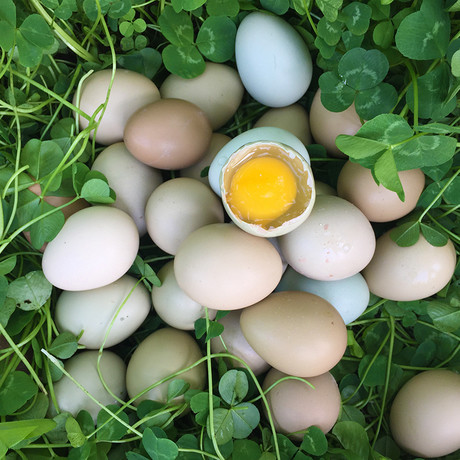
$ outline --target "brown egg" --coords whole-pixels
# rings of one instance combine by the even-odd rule
[[[404,301],[419,300],[433,295],[442,289],[449,281],[453,275],[456,264],[456,252],[453,243],[449,240],[445,246],[439,247],[431,246],[421,234],[416,244],[408,247],[400,247],[390,238],[390,232],[387,232],[378,238],[374,256],[368,266],[364,269],[363,274],[371,292],[380,297],[397,301]]]
[[[370,262],[375,250],[375,236],[371,225],[366,217],[357,207],[345,200],[336,196],[320,195],[316,199],[312,212],[306,221],[293,231],[279,238],[281,250],[288,264],[301,274],[313,279],[326,281],[343,279],[354,275],[359,272]]]
[[[405,201],[401,201],[396,193],[389,190],[382,185],[377,185],[373,177],[370,169],[364,167],[359,164],[347,161],[339,174],[337,186],[338,195],[343,198],[351,202],[361,210],[371,222],[386,222],[398,219],[406,215],[414,209],[425,185],[425,177],[423,172],[419,169],[415,169],[397,172],[405,193]]]
[[[111,205],[124,211],[132,217],[136,224],[141,237],[147,232],[144,213],[146,204],[148,199],[152,193],[163,181],[160,171],[150,167],[133,157],[122,142],[110,145],[97,156],[91,168],[102,173],[106,176],[110,186],[116,193],[116,201]]]
[[[208,118],[211,124],[213,130],[217,130],[225,124],[234,115],[240,104],[244,93],[244,89],[237,71],[233,68],[227,65],[218,63],[207,62],[205,70],[201,75],[191,79],[185,79],[172,74],[167,77],[160,88],[161,97],[164,99],[169,98],[173,98],[186,100],[201,108]]]
[[[139,110],[128,120],[124,133],[124,142],[131,154],[144,163],[156,168],[170,170],[186,168],[199,161],[206,153],[210,143],[212,132],[209,122],[204,112],[195,105],[187,101],[178,99],[163,99],[145,106]]]
[[[188,177],[193,178],[208,185],[209,183],[207,175],[204,177],[201,176],[201,172],[207,167],[209,167],[212,161],[221,148],[231,140],[229,136],[219,133],[212,133],[210,144],[206,152],[204,157],[198,162],[187,168],[181,169],[180,173],[182,177]]]
[[[336,137],[340,134],[354,135],[361,128],[362,124],[353,104],[342,112],[332,112],[326,109],[321,102],[321,90],[318,88],[313,100],[310,111],[310,127],[312,135],[316,142],[324,146],[330,155],[337,157],[346,157],[338,148],[335,143]]]
[[[285,291],[273,293],[258,303],[243,310],[240,320],[241,329],[248,342],[255,351],[273,367],[288,374],[298,376],[315,376],[325,373],[338,363],[345,351],[347,343],[347,331],[343,319],[334,307],[328,302],[320,297],[310,293],[299,291]]]
[[[414,456],[426,458],[441,457],[452,453],[460,449],[460,375],[450,370],[434,369],[419,374],[412,378],[399,390],[392,404],[390,416],[390,426],[395,441],[406,451]]]
[[[250,235],[232,224],[220,223],[205,226],[191,233],[180,246],[175,257],[175,273],[178,284],[190,297],[199,303],[210,308],[224,310],[230,310],[243,308],[261,300],[273,291],[281,278],[282,272],[282,263],[280,255],[272,244],[265,239]]]
[[[151,296],[154,309],[160,318],[171,327],[184,330],[194,330],[194,324],[197,319],[206,317],[206,308],[193,300],[178,286],[174,273],[174,261],[172,260],[167,263],[159,270],[157,275],[161,282],[161,286],[152,286]],[[208,308],[208,317],[212,320],[216,317],[217,311]]]
[[[73,203],[68,205],[61,209],[65,219],[66,219],[76,212],[89,206],[89,203],[83,199],[79,199]],[[68,197],[48,195],[43,198],[45,202],[55,207],[59,207],[72,201],[76,197]],[[41,192],[40,184],[36,183],[29,187],[28,189],[32,192],[38,196],[40,196]],[[23,231],[24,235],[31,244],[30,231]],[[39,250],[42,252],[46,249],[47,243],[45,243]]]
[[[158,89],[152,81],[143,75],[129,70],[117,69],[111,90],[107,106],[97,130],[96,142],[107,145],[123,140],[123,134],[126,123],[132,114],[145,105],[160,99],[160,94]],[[88,115],[92,116],[98,107],[105,102],[112,75],[112,69],[106,69],[92,73],[82,84],[79,104],[79,108]],[[80,129],[85,129],[89,123],[87,119],[79,116]],[[77,105],[76,93],[72,104]],[[96,117],[96,121],[101,118],[100,112]]]
[[[145,215],[148,232],[153,242],[164,251],[170,254],[176,254],[180,245],[191,232],[208,224],[224,222],[224,213],[221,201],[212,191],[210,187],[194,179],[182,177],[169,180],[157,187],[148,199],[145,210]]]
[[[270,109],[258,119],[253,128],[260,127],[278,127],[290,132],[298,138],[303,144],[307,145],[312,144],[308,115],[305,109],[299,104],[292,104],[290,106]]]
[[[232,311],[218,321],[224,326],[224,330],[220,336],[212,339],[211,341],[212,353],[222,353],[227,352],[222,342],[224,342],[228,352],[237,357],[244,360],[255,375],[259,375],[267,371],[271,366],[254,351],[247,341],[242,332],[240,325],[240,318],[242,310]],[[234,367],[245,367],[242,363],[237,360],[232,359],[231,362]]]
[[[202,358],[202,354],[197,343],[191,335],[184,331],[171,328],[165,328],[156,331],[143,340],[134,352],[128,364],[126,376],[126,388],[131,399],[155,383],[190,366]],[[185,380],[190,384],[190,388],[200,390],[204,388],[206,376],[206,365],[202,363],[180,374],[176,378]],[[140,396],[134,402],[135,406],[147,399],[166,403],[169,380],[151,389]]]
[[[292,379],[285,380],[274,387],[267,393],[267,399],[275,427],[280,433],[286,434],[295,433],[291,437],[298,441],[302,440],[306,429],[312,426],[317,426],[325,433],[329,432],[337,420],[341,406],[341,395],[337,384],[331,373],[327,372],[315,377],[305,378],[314,388],[301,381]],[[275,369],[271,369],[266,376],[262,386],[264,391],[277,381],[289,376]]]

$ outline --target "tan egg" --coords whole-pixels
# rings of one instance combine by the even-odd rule
[[[382,185],[377,185],[372,175],[371,170],[364,167],[359,164],[347,161],[339,174],[337,186],[338,195],[352,203],[360,209],[371,222],[389,222],[400,218],[411,212],[416,206],[418,200],[424,188],[425,182],[425,177],[423,172],[419,169],[415,169],[397,172],[405,193],[405,201],[401,201],[396,193],[389,190]]]
[[[249,344],[244,336],[240,326],[240,318],[242,310],[236,310],[230,312],[224,317],[217,321],[224,326],[224,330],[220,336],[216,337],[211,340],[212,353],[229,353],[243,360],[249,367],[255,375],[259,375],[267,371],[271,366],[255,352]],[[233,359],[231,361],[232,366],[241,368],[246,366],[237,360]]]
[[[83,199],[79,199],[61,209],[65,219],[66,219],[76,212],[89,206],[89,203]],[[55,207],[59,207],[72,201],[76,196],[70,197],[48,195],[43,198],[45,202]],[[36,183],[29,187],[29,190],[38,196],[42,195],[41,194],[41,189],[40,184]],[[23,231],[24,235],[31,244],[30,231]],[[45,243],[40,249],[41,253],[46,249],[47,243]]]
[[[305,109],[299,104],[293,104],[286,107],[272,108],[259,118],[253,127],[278,127],[290,132],[298,138],[303,144],[307,145],[312,144],[308,115]]]
[[[172,170],[186,168],[201,160],[206,153],[210,143],[212,132],[209,122],[204,112],[197,106],[187,101],[178,99],[163,99],[145,106],[132,115],[128,121],[124,133],[124,141],[127,148],[134,157],[150,166],[161,169]]]
[[[156,331],[142,341],[132,355],[127,368],[126,380],[127,390],[130,398],[134,398],[149,387],[159,381],[192,365],[203,357],[196,341],[187,332],[171,328],[165,328]],[[180,374],[176,378],[185,380],[190,384],[190,388],[200,390],[204,388],[206,376],[206,365],[202,363]],[[142,401],[148,399],[164,403],[167,401],[168,386],[171,379],[156,386],[138,397],[134,402],[136,406]]]
[[[145,286],[133,277],[125,275],[118,280],[106,286],[84,291],[63,291],[57,301],[55,311],[55,322],[60,331],[68,331],[77,336],[83,331],[78,343],[90,349],[99,349],[104,342],[105,337],[108,332],[104,347],[110,347],[119,343],[127,338],[136,331],[146,318],[151,308],[149,292]]]
[[[152,193],[163,181],[161,172],[141,162],[131,155],[123,142],[119,142],[112,145],[103,150],[97,157],[91,168],[104,174],[108,180],[110,187],[116,192],[116,201],[111,205],[124,211],[132,217],[136,224],[140,236],[143,236],[147,231],[144,214],[146,204],[148,199]]]
[[[310,125],[311,133],[315,141],[325,147],[329,154],[335,157],[347,157],[338,148],[335,143],[336,137],[340,134],[344,134],[353,135],[361,128],[362,124],[353,104],[342,112],[332,112],[326,109],[321,102],[321,92],[318,88],[313,100],[310,111]]]
[[[313,425],[320,428],[324,433],[328,433],[337,421],[341,406],[341,395],[337,384],[331,373],[327,372],[315,377],[305,378],[314,388],[301,381],[292,379],[285,380],[273,387],[267,394],[267,400],[276,430],[284,434],[294,433],[290,437],[298,441],[302,440],[306,430]],[[289,376],[275,369],[271,369],[266,376],[263,383],[264,392],[277,381]]]
[[[376,241],[373,229],[367,218],[357,207],[345,200],[336,196],[320,195],[316,199],[313,209],[309,217],[301,226],[289,233],[279,238],[280,248],[288,264],[303,275],[316,280],[338,280],[352,276],[361,271],[370,261],[374,253]]]
[[[197,319],[206,317],[206,308],[193,300],[179,287],[175,278],[174,271],[174,261],[168,261],[159,271],[157,275],[161,282],[161,287],[152,286],[151,296],[154,309],[160,318],[171,327],[184,330],[194,330],[194,324]],[[208,313],[209,319],[213,320],[217,314],[217,310],[208,309]]]
[[[147,201],[145,212],[146,223],[148,232],[153,242],[161,249],[170,254],[176,254],[180,245],[190,233],[203,226],[224,221],[224,213],[221,201],[212,191],[210,187],[194,179],[188,178],[176,178],[165,182],[155,189]]]
[[[207,173],[203,178],[201,174],[204,169],[209,167],[212,161],[217,154],[222,148],[226,144],[232,139],[228,136],[220,133],[213,133],[211,137],[211,141],[206,153],[204,157],[198,162],[191,166],[187,168],[181,169],[180,173],[182,177],[188,177],[192,178],[209,185]]]
[[[108,392],[100,378],[97,369],[98,351],[84,351],[75,355],[65,362],[65,370],[93,396],[97,400],[104,406],[117,403],[117,399]],[[74,383],[66,376],[53,385],[56,398],[60,411],[69,412],[75,417],[81,409],[88,411],[95,422],[101,408]],[[126,394],[125,376],[126,378],[126,366],[121,358],[111,351],[103,351],[100,361],[100,368],[101,374],[108,388],[117,398],[123,399]]]
[[[268,240],[248,234],[232,224],[220,223],[205,226],[197,230],[188,236],[180,246],[175,259],[175,273],[178,284],[189,296],[199,303],[213,309],[230,310],[244,308],[262,299],[272,292],[280,280],[282,273],[282,263],[281,258],[276,249]]]
[[[323,182],[319,181],[315,181],[315,187],[317,196],[318,195],[330,195],[337,196],[337,192],[329,185]]]
[[[345,351],[347,343],[347,331],[343,319],[335,308],[323,298],[310,293],[299,291],[285,291],[274,293],[257,303],[243,310],[241,314],[240,325],[243,333],[251,347],[265,360],[273,367],[287,374],[298,376],[316,376],[327,372],[339,362]]]
[[[186,100],[201,108],[208,118],[211,124],[212,130],[217,130],[230,120],[237,110],[242,100],[244,89],[237,71],[233,68],[227,65],[218,63],[207,62],[205,70],[201,75],[191,79],[185,79],[172,74],[167,77],[160,88],[161,97],[164,99],[169,98],[173,98]]]
[[[115,75],[106,109],[101,119],[100,111],[96,117],[96,121],[101,120],[96,133],[96,142],[107,145],[123,140],[123,133],[127,122],[131,115],[144,106],[160,99],[159,90],[151,80],[139,73],[123,69],[117,69]],[[101,104],[105,103],[112,76],[112,69],[106,69],[92,73],[82,84],[79,105],[81,110],[91,117]],[[81,130],[87,128],[89,124],[88,120],[80,115],[79,120]],[[77,94],[74,95],[73,105],[77,104]]]
[[[399,390],[392,404],[390,415],[390,428],[396,442],[407,452],[417,457],[430,458],[446,456],[460,449],[460,375],[452,371],[443,369],[434,369],[417,374],[412,378]]]
[[[116,208],[105,206],[94,206],[82,210],[70,216],[57,236],[49,243],[44,252],[42,263],[42,268],[45,276],[51,284],[63,290],[76,291],[94,289],[114,282],[128,271],[135,259],[139,246],[139,236],[136,225],[130,216],[124,212]]]
[[[453,243],[449,240],[445,246],[435,247],[428,243],[422,234],[416,244],[408,247],[400,247],[390,238],[390,232],[387,232],[378,238],[375,253],[371,261],[362,273],[372,293],[383,298],[398,301],[407,301],[423,299],[439,292],[449,281],[454,274],[456,263],[456,252]]]

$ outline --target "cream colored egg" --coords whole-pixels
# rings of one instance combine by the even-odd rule
[[[335,143],[336,137],[340,134],[354,135],[361,128],[362,124],[353,104],[348,108],[341,112],[331,112],[324,107],[321,101],[321,91],[319,88],[314,97],[311,107],[309,116],[311,133],[316,143],[323,145],[330,155],[337,157],[346,157],[338,148]]]
[[[208,174],[201,176],[204,169],[209,167],[217,153],[221,150],[224,145],[228,143],[232,139],[228,136],[220,133],[213,133],[211,137],[211,141],[208,149],[204,157],[198,162],[191,166],[187,168],[181,169],[180,173],[182,177],[188,177],[192,178],[209,185]]]
[[[453,243],[449,240],[445,246],[435,247],[428,243],[421,233],[416,244],[408,247],[400,247],[390,238],[390,232],[387,232],[378,238],[374,256],[368,266],[364,269],[363,274],[371,292],[380,297],[398,301],[407,301],[423,299],[437,293],[449,282],[455,270],[456,262],[456,252]]]
[[[233,68],[227,65],[218,63],[207,62],[204,72],[200,75],[191,79],[185,79],[172,74],[167,77],[160,88],[161,98],[171,98],[184,99],[196,105],[202,109],[210,121],[213,130],[220,129],[234,115],[240,104],[244,93],[244,89],[237,71]]]
[[[308,115],[305,109],[299,104],[293,104],[287,107],[271,108],[254,123],[254,127],[278,127],[290,132],[303,142],[303,144],[308,145],[312,143]]]
[[[139,236],[137,228],[132,218],[124,212],[116,208],[105,206],[93,206],[79,211],[68,218],[60,232],[46,247],[42,261],[42,267],[45,277],[55,286],[64,290],[76,291],[93,289],[107,285],[117,280],[128,271],[135,259],[139,246]]]
[[[370,223],[366,217],[357,207],[345,200],[336,196],[320,195],[316,199],[313,209],[309,217],[301,226],[289,233],[279,238],[281,250],[288,264],[301,274],[310,278],[320,280],[337,280],[352,276],[361,271],[371,261],[375,248],[375,235]]]
[[[334,188],[327,184],[323,182],[319,181],[315,181],[316,196],[317,195],[330,195],[337,196],[337,193],[334,189]]]
[[[284,291],[271,294],[261,301],[243,310],[240,319],[241,329],[247,341],[258,354],[273,367],[288,374],[298,376],[316,376],[327,372],[339,362],[345,351],[347,344],[347,331],[343,319],[337,311],[329,302],[318,296],[310,293],[299,291]]]
[[[176,254],[179,247],[186,237],[195,230],[206,225],[224,221],[224,212],[221,202],[208,186],[194,179],[188,178],[176,178],[165,182],[155,189],[147,201],[145,212],[146,223],[148,232],[153,242],[164,251],[170,254]]]
[[[359,208],[371,222],[386,222],[398,219],[406,215],[414,209],[425,185],[425,177],[423,172],[419,169],[415,169],[397,172],[405,194],[405,200],[401,201],[396,193],[389,190],[382,185],[377,185],[372,175],[371,170],[364,167],[359,164],[348,161],[343,167],[338,177],[337,190],[340,197],[349,201]]]
[[[144,214],[146,203],[155,188],[159,186],[163,181],[160,171],[150,167],[133,157],[126,148],[123,142],[119,142],[108,147],[99,154],[92,165],[92,169],[100,172],[104,174],[108,180],[110,187],[116,192],[116,200],[113,205],[130,215],[136,223],[140,236],[142,236],[147,232]]]
[[[305,378],[314,388],[301,381],[290,379],[280,382],[267,393],[267,400],[275,427],[280,433],[287,434],[293,433],[290,437],[301,442],[307,429],[312,426],[316,426],[326,433],[331,430],[338,418],[341,406],[341,395],[337,384],[331,373],[327,372],[318,376]],[[264,391],[279,380],[289,376],[275,369],[271,369],[266,376],[262,386]]]
[[[216,337],[211,340],[212,353],[229,353],[243,360],[255,375],[259,375],[269,370],[270,366],[264,359],[259,356],[249,344],[244,336],[240,326],[240,318],[242,310],[237,310],[229,312],[225,317],[218,320],[224,326],[224,330],[220,336]],[[235,359],[231,359],[232,367],[245,367],[243,363]]]
[[[206,308],[193,300],[178,286],[174,273],[174,261],[170,261],[162,267],[157,274],[161,282],[161,287],[152,286],[151,296],[154,308],[159,317],[170,326],[178,329],[187,330],[194,330],[194,324],[197,319],[206,317]],[[215,318],[217,311],[208,308],[208,317],[212,320]]]
[[[115,397],[110,394],[105,387],[99,376],[97,367],[98,355],[98,351],[84,351],[75,355],[65,362],[65,370],[97,400],[104,406],[118,402],[116,398],[123,399],[126,394],[126,387],[125,383],[126,371],[126,366],[121,358],[111,351],[103,351],[100,361],[100,369],[103,380]],[[74,383],[66,376],[53,385],[56,400],[61,411],[69,412],[75,417],[79,411],[84,410],[88,411],[95,421],[101,408]]]
[[[433,369],[418,374],[412,378],[399,390],[392,404],[390,416],[390,425],[393,438],[404,450],[417,457],[429,458],[446,456],[460,449],[460,375],[452,371],[443,369]]]
[[[187,332],[171,328],[166,328],[155,331],[141,342],[134,352],[127,367],[126,382],[129,397],[133,398],[142,393],[133,403],[137,405],[142,401],[148,399],[165,403],[167,399],[168,387],[170,379],[145,392],[146,389],[163,379],[167,378],[173,374],[178,373],[176,378],[185,380],[190,384],[190,388],[200,390],[204,388],[206,376],[206,369],[205,364],[201,363],[182,373],[180,371],[189,367],[202,358],[202,354],[196,341]]]
[[[205,225],[188,236],[181,245],[176,255],[174,267],[177,281],[180,287],[193,299],[202,305],[221,310],[230,310],[243,308],[261,300],[273,291],[282,276],[282,263],[281,258],[274,246],[268,240],[248,234],[231,223]]]
[[[68,331],[77,336],[83,331],[82,335],[79,340],[79,344],[83,345],[90,349],[99,349],[104,342],[106,334],[109,333],[103,347],[110,347],[119,343],[129,337],[142,323],[146,318],[150,310],[150,294],[144,285],[134,278],[128,275],[124,275],[118,280],[106,286],[85,291],[63,291],[57,300],[55,312],[55,321],[60,331]]]
[[[101,120],[96,133],[96,141],[106,146],[122,140],[125,126],[132,114],[145,105],[160,99],[160,92],[154,83],[142,74],[124,69],[117,69],[115,74],[106,109],[101,118],[101,111],[96,116],[96,121]],[[93,73],[83,82],[79,102],[75,93],[73,104],[79,103],[79,108],[90,117],[95,113],[99,106],[105,102],[112,77],[112,69],[106,69]],[[88,119],[80,115],[79,120],[81,130],[87,128],[89,124]]]

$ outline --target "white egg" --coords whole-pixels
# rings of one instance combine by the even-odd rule
[[[117,208],[106,206],[94,206],[81,210],[69,217],[60,232],[46,247],[42,261],[42,268],[45,276],[51,284],[61,289],[78,291],[92,289],[104,286],[113,282],[125,274],[130,268],[136,257],[139,246],[139,234],[135,223],[129,215]]]
[[[217,195],[221,196],[220,179],[223,168],[232,154],[244,145],[253,142],[262,141],[277,142],[289,146],[297,152],[310,164],[310,158],[307,150],[304,144],[295,136],[291,133],[283,129],[274,127],[258,127],[246,131],[234,138],[222,147],[216,155],[210,166],[208,177],[211,187]]]
[[[369,289],[363,276],[359,273],[347,278],[339,280],[328,281],[316,280],[308,278],[295,271],[292,267],[288,267],[275,291],[289,291],[294,290],[303,291],[318,295],[333,305],[340,314],[346,325],[357,319],[363,313],[367,306],[370,298]]]
[[[243,84],[250,95],[259,102],[270,107],[283,107],[296,102],[303,96],[310,84],[312,77],[312,60],[307,46],[301,37],[291,25],[279,17],[265,12],[251,12],[241,22],[238,29],[235,42],[235,55],[238,71]]]
[[[206,308],[192,299],[181,289],[177,283],[174,273],[174,261],[170,261],[162,267],[158,273],[158,277],[162,283],[160,287],[154,286],[152,288],[151,296],[154,309],[160,318],[169,325],[177,329],[188,330],[193,330],[195,321],[206,316]],[[213,320],[217,314],[217,310],[208,309],[209,318]]]
[[[97,369],[98,351],[83,351],[67,360],[65,364],[65,370],[93,396],[98,401],[104,406],[116,403],[116,398],[109,393],[104,386],[99,376]],[[87,395],[68,377],[64,376],[63,378],[54,384],[54,392],[60,410],[69,412],[75,417],[81,409],[88,411],[95,421],[101,408]],[[112,393],[118,398],[123,399],[126,394],[126,386],[125,382],[126,374],[126,366],[122,359],[114,353],[109,351],[103,351],[100,361],[100,368],[101,374],[106,384]]]
[[[150,310],[150,296],[146,287],[133,277],[126,275],[118,280],[106,286],[84,291],[63,291],[56,302],[55,321],[60,331],[68,331],[78,336],[82,330],[84,331],[78,342],[90,349],[99,349],[110,326],[110,331],[104,346],[110,347],[119,343],[129,337],[142,323],[146,318]]]

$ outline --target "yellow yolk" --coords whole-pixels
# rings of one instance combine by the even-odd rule
[[[231,180],[228,202],[234,213],[238,215],[244,220],[256,222],[268,222],[281,216],[294,204],[297,192],[296,179],[294,173],[283,161],[270,157],[259,157],[244,163],[235,173]]]

